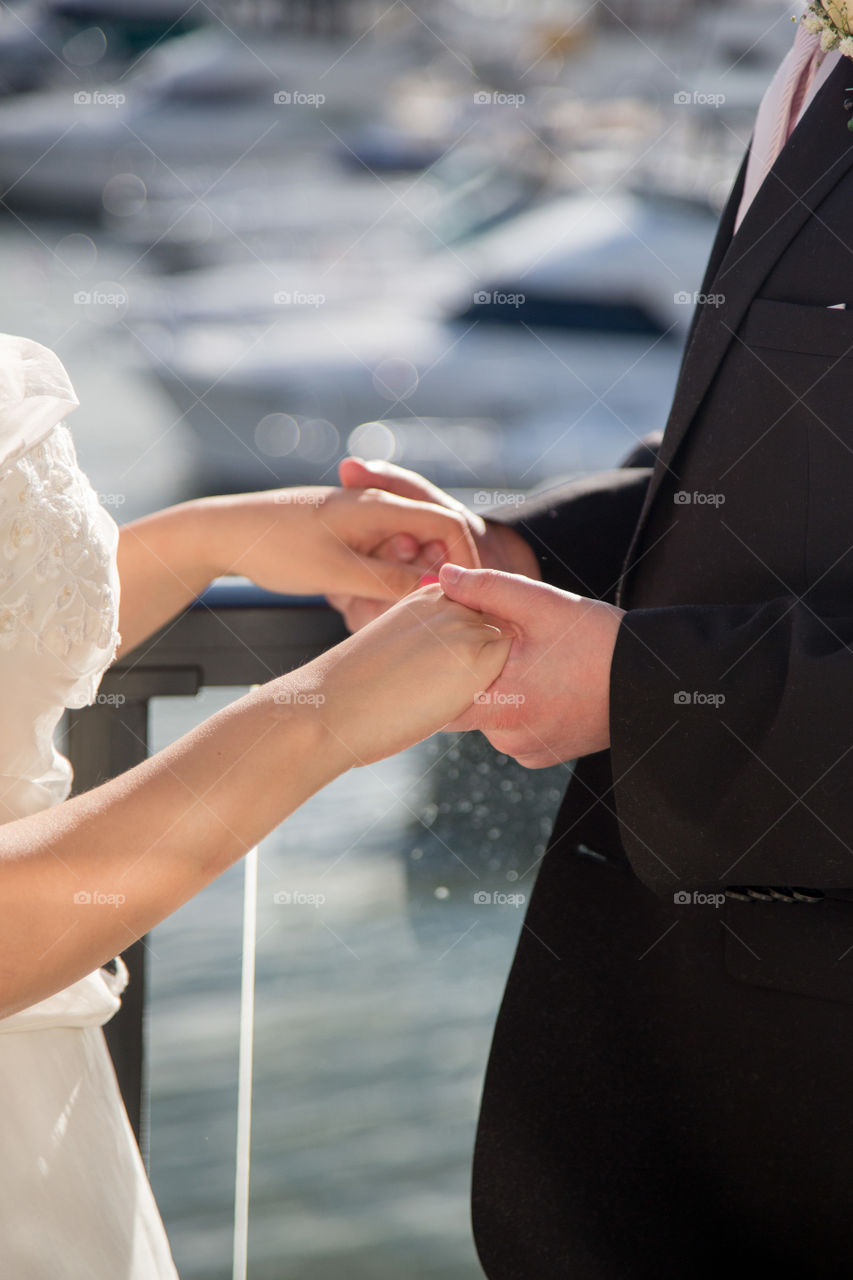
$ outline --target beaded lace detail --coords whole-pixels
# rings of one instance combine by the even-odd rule
[[[102,672],[113,658],[119,639],[117,628],[118,591],[114,565],[117,531],[78,465],[72,437],[64,423],[58,423],[39,444],[0,468],[0,649],[30,650],[40,657],[51,655],[67,674],[70,688],[65,705],[78,708],[94,700]]]

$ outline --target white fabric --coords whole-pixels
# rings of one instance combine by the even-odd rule
[[[54,733],[64,707],[81,707],[94,700],[102,674],[116,653],[119,592],[116,559],[118,531],[78,466],[71,435],[61,419],[78,404],[66,372],[56,355],[32,341],[0,334],[0,683],[4,708],[0,723],[0,822],[24,817],[66,799],[71,785],[71,765],[54,748]],[[118,1010],[127,975],[122,964],[116,976],[100,969],[51,997],[0,1022],[0,1277],[16,1280],[177,1280],[168,1243],[121,1100],[101,1026]]]
[[[792,47],[780,65],[761,101],[756,120],[746,171],[744,189],[735,222],[735,232],[739,228],[748,210],[788,139],[842,55],[838,49],[826,55],[821,51],[821,35],[811,33],[799,21]]]

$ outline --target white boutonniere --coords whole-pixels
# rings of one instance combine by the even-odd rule
[[[846,57],[853,58],[853,0],[813,0],[802,18],[802,22],[808,31],[821,36],[821,47],[826,53],[838,49]]]

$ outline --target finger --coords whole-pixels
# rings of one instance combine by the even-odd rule
[[[339,477],[344,488],[375,488],[414,501],[424,502],[457,512],[477,535],[483,535],[486,527],[484,519],[470,510],[464,504],[417,473],[381,460],[366,461],[352,457],[343,459],[339,464]]]
[[[421,547],[431,542],[442,541],[451,559],[467,568],[479,568],[480,560],[471,530],[466,520],[457,513],[430,503],[410,500],[375,489],[363,490],[358,500],[360,510],[367,513],[360,517],[360,545],[378,545],[400,535],[403,531],[416,540]]]
[[[436,570],[446,560],[448,555],[446,545],[443,541],[434,540],[422,545],[410,534],[404,533],[387,538],[370,550],[370,555],[387,560],[414,564],[423,569]]]
[[[425,501],[463,511],[463,505],[419,474],[391,463],[378,460],[367,461],[354,457],[342,459],[339,465],[339,476],[342,486],[348,488],[379,488],[403,497],[418,501]]]
[[[401,533],[387,540],[374,549],[372,554],[381,558],[406,563],[410,563],[416,561],[421,553],[421,547],[418,541],[411,534]]]
[[[445,542],[438,540],[433,540],[423,545],[418,556],[418,563],[423,566],[435,571],[448,560],[449,554]]]
[[[439,578],[443,590],[448,597],[472,609],[514,622],[519,631],[523,629],[523,622],[540,597],[534,593],[542,591],[542,586],[520,576],[493,570],[463,570],[454,565],[445,564],[439,571]]]

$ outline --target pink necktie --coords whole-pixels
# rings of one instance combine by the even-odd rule
[[[743,196],[739,208],[735,226],[736,230],[793,129],[815,74],[820,48],[820,35],[808,32],[803,24],[799,22],[793,46],[782,62],[760,104],[748,163]]]

